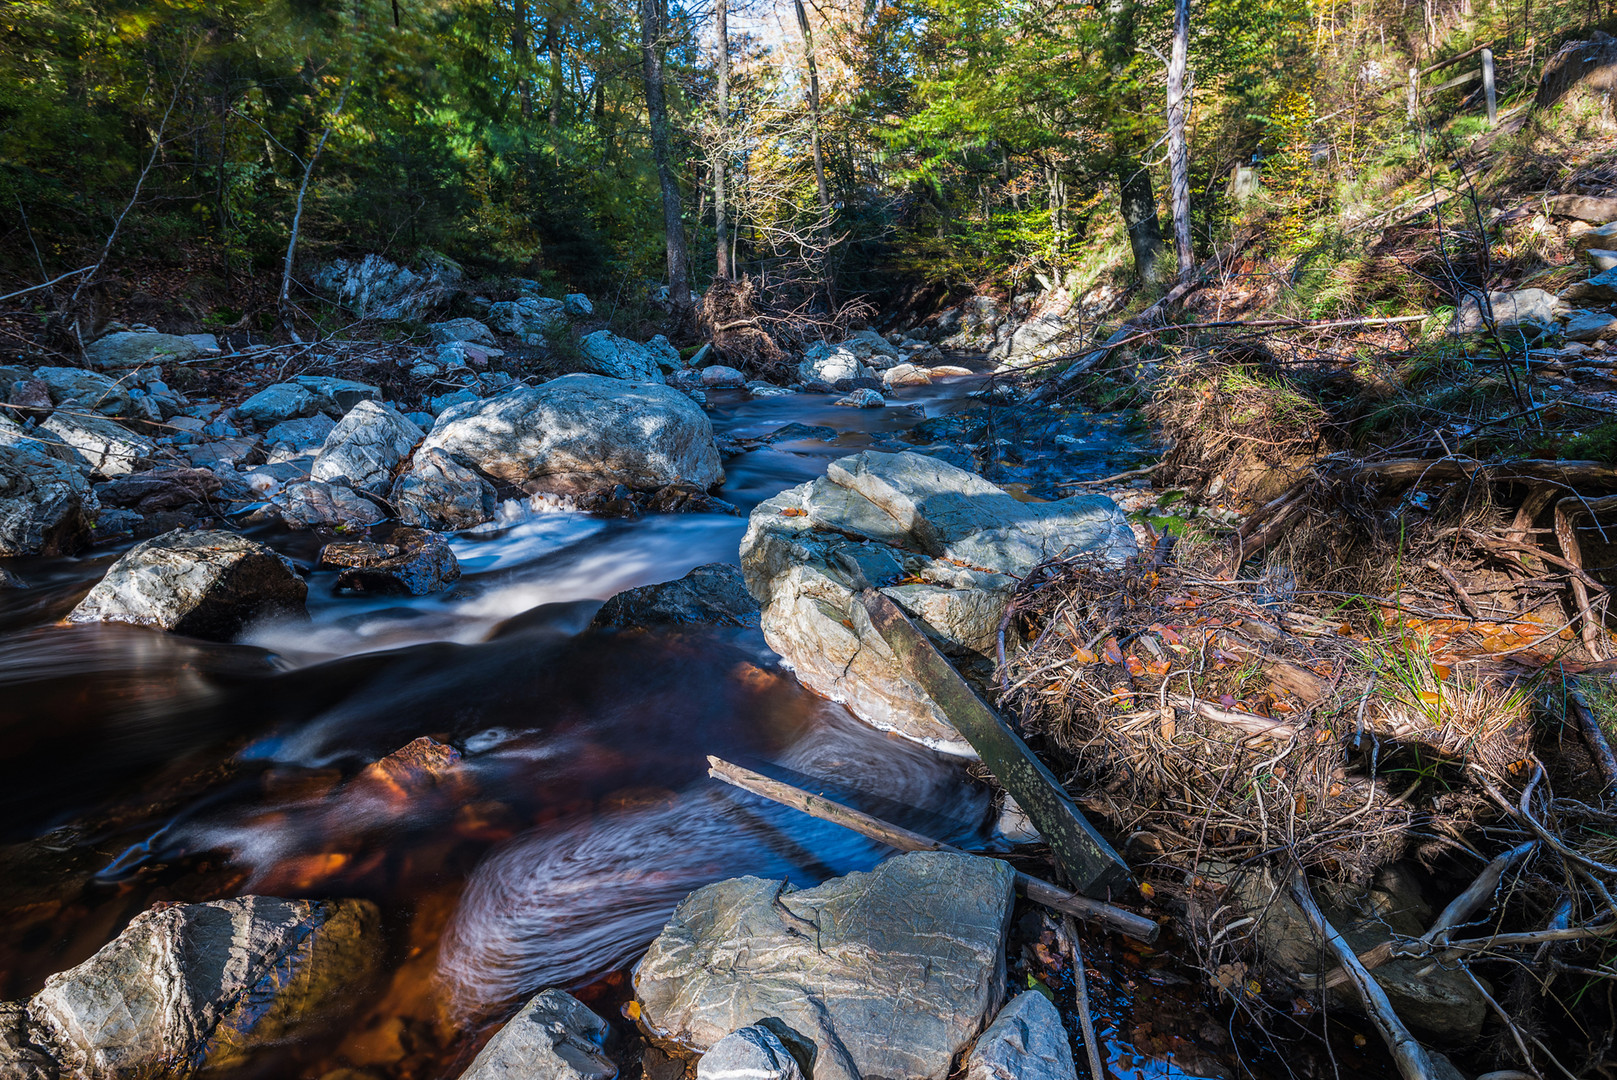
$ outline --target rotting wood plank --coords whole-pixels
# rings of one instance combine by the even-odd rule
[[[934,701],[956,730],[970,743],[999,782],[1009,792],[1047,842],[1056,861],[1079,892],[1098,898],[1134,883],[1126,863],[1080,811],[1052,773],[1017,734],[978,695],[891,598],[874,589],[864,589],[859,597],[875,628],[911,676]]]

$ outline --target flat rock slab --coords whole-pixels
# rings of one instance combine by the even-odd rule
[[[968,664],[994,656],[999,622],[1018,579],[1047,558],[1088,552],[1117,561],[1135,552],[1134,537],[1122,512],[1104,496],[1079,496],[1048,503],[1023,503],[979,476],[918,453],[887,454],[871,451],[832,462],[825,477],[788,490],[754,508],[741,547],[741,563],[749,590],[763,607],[761,626],[769,645],[786,658],[805,687],[848,706],[862,720],[951,753],[970,755],[972,750],[875,630],[857,595],[866,583],[881,590],[914,618],[944,653]]]
[[[944,1080],[957,1054],[979,1032],[1004,998],[1006,934],[1014,900],[1014,872],[1000,860],[929,852],[897,856],[870,873],[855,873],[800,891],[784,882],[746,877],[717,882],[687,896],[634,971],[642,1030],[667,1049],[684,1055],[703,1054],[731,1032],[772,1017],[816,1047],[813,1074],[816,1079]]]
[[[609,1030],[607,1023],[571,995],[553,988],[534,997],[495,1034],[462,1075],[460,1080],[612,1080],[618,1069],[602,1050]]]
[[[85,472],[112,477],[142,470],[148,465],[157,447],[151,439],[133,432],[112,420],[95,414],[62,412],[53,413],[40,427],[43,437],[51,439],[53,451],[64,460]]]
[[[27,1006],[30,1018],[46,1036],[65,1073],[109,1078],[184,1077],[204,1066],[215,1068],[242,1064],[256,1047],[283,1039],[303,1021],[317,1021],[372,977],[379,952],[377,908],[366,900],[310,902],[250,896],[231,900],[157,907],[136,916],[120,935],[81,965],[51,977]]]
[[[203,352],[196,343],[183,336],[143,332],[115,332],[102,337],[85,347],[85,358],[92,368],[107,369],[131,368],[147,364],[184,361],[198,357]]]
[[[681,393],[662,384],[574,374],[489,399],[453,407],[441,415],[417,453],[436,448],[494,478],[529,491],[581,494],[620,484],[635,490],[652,490],[684,480],[707,490],[721,482],[724,476],[710,421],[702,409]]]
[[[1515,291],[1492,291],[1487,294],[1488,306],[1495,324],[1500,329],[1512,329],[1528,325],[1552,327],[1561,308],[1555,295],[1540,289],[1527,289]],[[1467,293],[1461,300],[1455,314],[1452,330],[1456,335],[1483,332],[1486,328],[1487,322],[1481,296],[1476,293]]]
[[[81,623],[113,621],[144,625],[211,640],[232,641],[250,621],[270,615],[303,612],[308,588],[287,559],[260,543],[230,532],[206,530],[194,532],[175,531],[139,543],[110,567],[106,575],[68,615],[68,622]]]

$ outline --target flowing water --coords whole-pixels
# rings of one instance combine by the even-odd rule
[[[0,594],[0,1000],[23,998],[109,941],[133,915],[160,900],[192,901],[244,894],[365,897],[380,905],[387,942],[383,978],[326,1027],[258,1059],[240,1076],[454,1078],[493,1026],[539,987],[567,986],[612,1019],[629,994],[626,970],[686,893],[714,879],[751,872],[806,884],[876,863],[883,852],[860,837],[706,780],[708,753],[801,776],[869,810],[961,845],[985,844],[989,798],[956,761],[871,729],[799,687],[755,631],[709,628],[647,633],[586,632],[599,601],[632,586],[676,578],[700,563],[735,560],[746,518],[702,514],[613,521],[567,512],[530,512],[452,539],[465,574],[447,594],[411,600],[335,597],[325,574],[310,575],[309,622],[261,626],[236,645],[214,645],[123,626],[66,627],[58,621],[118,554],[110,549],[85,558],[12,562],[30,589]],[[762,399],[713,394],[714,427],[730,437],[755,440],[790,423],[827,426],[729,458],[723,496],[745,511],[783,488],[822,474],[829,460],[867,448],[901,450],[906,429],[965,407],[976,379],[902,391],[887,410],[847,410],[816,394]],[[1061,441],[1019,447],[999,478],[1047,495],[1051,476],[1103,476],[1137,458],[1116,418],[1073,416],[1061,423]],[[459,760],[396,782],[364,767],[424,735],[455,749]],[[1163,982],[1136,961],[1102,997],[1114,1036],[1127,1034],[1134,989]],[[1126,1043],[1118,1075],[1188,1075],[1177,1065]],[[270,532],[260,536],[307,567],[318,542],[308,534]]]

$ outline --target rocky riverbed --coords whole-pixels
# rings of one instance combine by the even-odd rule
[[[1122,553],[1135,543],[1124,509],[1059,485],[1118,471],[1138,459],[1122,418],[998,405],[1004,394],[921,340],[865,335],[804,354],[795,386],[748,385],[729,371],[682,367],[669,347],[585,336],[594,371],[523,377],[487,367],[547,322],[580,317],[585,299],[520,301],[435,327],[420,372],[374,380],[350,364],[329,375],[283,367],[284,352],[222,357],[180,391],[208,342],[119,330],[92,351],[91,367],[7,369],[4,660],[0,674],[16,720],[0,907],[0,1057],[10,1075],[944,1075],[1074,1074],[1063,1017],[1027,985],[1028,952],[1050,930],[1014,908],[1009,868],[1002,861],[922,854],[883,861],[878,846],[703,778],[707,753],[763,764],[971,848],[1010,850],[995,838],[993,798],[963,768],[958,735],[890,722],[890,712],[916,713],[912,691],[880,670],[822,671],[830,623],[798,618],[861,583],[883,585],[966,664],[984,662],[988,609],[1032,559],[1083,548]],[[1159,995],[1101,976],[1096,1003],[1121,1048]],[[1162,962],[1119,947],[1116,971]]]

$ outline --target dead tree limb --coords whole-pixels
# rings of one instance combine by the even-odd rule
[[[1608,789],[1617,785],[1617,757],[1600,724],[1597,716],[1582,693],[1574,685],[1566,688],[1566,694],[1570,710],[1574,715],[1597,766],[1600,770]]]
[[[305,162],[296,200],[294,215],[290,230],[277,304],[278,315],[283,326],[294,342],[303,342],[294,327],[291,313],[290,288],[296,247],[298,242],[307,189],[321,153],[340,116],[353,84],[349,83],[345,86],[309,159]]]
[[[708,757],[710,777],[815,817],[850,829],[902,851],[940,851],[963,854],[975,854],[935,840],[815,794],[715,757]],[[1158,929],[1154,921],[1119,908],[1072,892],[1018,871],[1016,881],[1030,899],[1060,912],[1077,917],[1144,942],[1155,941]]]
[[[1583,565],[1581,551],[1572,523],[1575,515],[1586,512],[1591,515],[1617,505],[1617,497],[1609,496],[1601,499],[1587,500],[1576,497],[1565,498],[1557,501],[1554,508],[1554,529],[1563,556],[1576,572],[1569,576],[1569,582],[1581,621],[1580,632],[1584,646],[1595,660],[1604,660],[1610,658],[1603,620],[1596,613],[1583,578]]]

